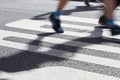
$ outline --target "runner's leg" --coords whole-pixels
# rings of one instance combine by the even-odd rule
[[[63,33],[64,31],[61,26],[61,22],[60,18],[59,18],[63,10],[63,9],[66,5],[69,0],[60,0],[60,3],[59,1],[58,7],[56,11],[49,16],[51,17],[49,17],[52,24],[53,29],[58,33]]]

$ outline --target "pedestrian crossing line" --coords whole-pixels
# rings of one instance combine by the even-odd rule
[[[17,26],[15,25],[24,26],[34,27],[32,26],[37,27],[39,28],[41,24],[42,25],[50,25],[51,27],[51,23],[50,22],[42,21],[44,20],[37,21],[39,20],[35,21],[37,20],[23,19],[21,20],[9,23],[8,23],[4,26]],[[87,30],[92,31],[94,30],[94,27],[88,26],[76,25],[61,23],[63,24],[61,24],[63,28],[69,28],[80,29],[85,30],[83,29]]]
[[[23,25],[20,21],[20,26],[18,23],[16,26],[16,23],[14,24],[15,23],[11,24],[7,24],[6,26],[10,27],[23,29],[30,30],[40,31],[45,32],[54,32],[53,29],[40,28],[42,27],[39,26],[44,26],[46,24],[42,22],[42,24],[36,26],[36,23],[35,25],[31,23],[31,20],[29,23],[28,19],[26,24],[24,21]],[[81,32],[77,33],[79,32],[68,31],[64,31],[66,32],[62,34],[67,35],[68,35],[80,37],[86,37],[90,35],[90,33],[84,33],[86,32],[82,33],[84,32],[80,33]],[[39,21],[39,23],[40,23],[40,22]],[[28,23],[30,24],[27,24]]]
[[[18,49],[27,51],[36,52],[42,54],[40,53],[47,55],[55,56],[59,57],[64,58],[75,60],[82,61],[95,64],[106,66],[118,68],[120,68],[120,61],[118,60],[116,60],[104,58],[94,56],[88,55],[77,53],[72,53],[65,51],[53,49],[47,47],[43,47],[31,45],[26,44],[22,43],[12,42],[10,41],[0,40],[1,44],[0,42],[0,46],[8,47]]]
[[[88,26],[77,25],[67,24],[63,23],[61,24],[63,28],[66,27],[64,28],[69,28],[73,29],[71,28],[75,29],[79,29],[91,31],[94,31],[96,29],[94,27]]]
[[[95,37],[104,36],[108,38],[111,38],[120,39],[120,35],[114,36],[110,36],[111,34],[109,30],[110,29],[105,29],[102,31],[101,29],[97,28],[96,29],[92,27],[88,26],[75,25],[67,24],[63,24],[62,23],[63,27],[68,27],[69,25],[70,28],[81,29],[83,28],[83,30],[87,30],[92,32],[90,33],[88,32],[89,33],[85,32],[81,32],[67,31],[67,30],[61,35],[66,35],[80,37]],[[17,21],[6,24],[5,26],[15,28],[25,29],[28,30],[32,30],[46,32],[55,32],[50,28],[51,29],[47,29],[40,26],[48,25],[52,25],[48,22],[44,21],[39,21],[27,19],[23,19],[18,21]],[[93,33],[96,35],[91,35],[91,33]]]
[[[57,44],[63,44],[69,46],[73,46],[77,47],[90,49],[95,50],[103,51],[106,52],[110,52],[118,54],[120,54],[120,48],[116,47],[109,46],[105,45],[96,44],[81,42],[73,41],[71,40],[61,39],[49,37],[43,37],[42,39],[42,36],[40,41],[41,41]],[[35,40],[40,36],[25,33],[21,33],[15,32],[10,31],[0,30],[0,34],[1,34],[0,38],[1,40],[6,37],[12,36],[16,37],[30,39],[31,40]]]
[[[119,68],[120,68],[120,61],[118,60],[111,59],[98,57],[89,55],[87,55],[79,53],[73,53],[65,51],[54,49],[46,47],[43,47],[31,45],[28,44],[15,42],[3,40],[3,38],[13,36],[17,37],[24,38],[32,40],[37,40],[39,36],[25,33],[21,33],[15,32],[10,31],[0,30],[0,46],[8,47],[18,49],[27,51],[36,52],[48,55],[55,56],[68,59],[76,60],[86,62],[90,64],[92,63],[94,64],[106,66],[110,67]],[[50,37],[42,37],[40,41],[52,43],[57,44],[64,44],[70,46],[76,46],[78,47],[90,49],[103,51],[107,52],[111,52],[116,54],[120,54],[120,48],[116,47],[107,46],[95,44],[80,42],[74,41],[63,39],[54,38]],[[7,27],[11,27],[21,29],[32,30],[44,32],[50,33],[48,32],[53,32],[53,30],[51,29],[45,29],[44,27],[40,27],[46,25],[52,25],[48,22],[42,21],[38,21],[26,19],[22,20],[6,24]],[[91,34],[93,33],[85,32],[87,33],[80,32],[68,31],[66,30],[64,34],[61,35],[65,36],[63,35],[71,36],[75,36],[80,38],[81,37],[91,37]],[[72,25],[72,27],[71,26],[71,24],[62,24],[62,26],[67,28],[73,28],[91,31],[94,31],[95,29],[94,27],[84,26],[86,27],[79,25]],[[106,36],[111,38],[115,38],[120,39],[120,37],[118,36],[108,36],[109,35],[103,32],[103,36]],[[114,76],[112,79],[111,76],[109,76],[106,78],[106,75],[104,75],[103,79],[107,80],[108,77],[108,80],[114,80]],[[115,80],[120,80],[119,78],[115,78]],[[95,37],[94,35],[93,37]],[[95,76],[97,76],[96,74]],[[80,27],[82,28],[79,28]]]
[[[98,24],[98,19],[85,18],[83,17],[84,18],[79,17],[67,16],[61,16],[61,20],[69,21],[76,22],[88,23],[93,24]]]
[[[67,67],[59,66],[54,66],[50,67],[47,67],[34,69],[27,71],[18,72],[12,73],[5,73],[5,72],[0,75],[1,78],[5,78],[13,80],[120,80],[120,78],[115,77],[101,74],[90,72],[77,69]]]
[[[94,19],[82,17],[83,18],[79,17],[67,16],[61,16],[61,20],[63,20],[75,22],[80,22],[93,24],[98,24],[98,19]],[[120,21],[116,21],[116,23],[120,25]]]

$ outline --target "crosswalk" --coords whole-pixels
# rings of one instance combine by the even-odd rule
[[[27,51],[40,53],[44,54],[68,59],[77,61],[81,61],[94,64],[101,65],[118,69],[120,68],[120,60],[118,59],[109,58],[91,55],[88,55],[80,52],[82,48],[83,49],[89,49],[90,51],[94,50],[98,51],[98,54],[100,51],[105,52],[101,54],[106,54],[104,53],[112,54],[110,53],[120,55],[120,47],[118,46],[114,46],[106,44],[100,44],[103,42],[96,41],[93,43],[89,42],[89,39],[102,37],[104,40],[104,38],[107,39],[118,40],[117,44],[118,43],[119,44],[120,35],[112,36],[109,30],[110,29],[103,29],[97,28],[94,26],[85,26],[76,24],[66,23],[63,22],[62,25],[63,28],[70,28],[70,29],[83,30],[83,31],[74,31],[67,30],[65,29],[65,33],[61,34],[60,35],[59,33],[57,37],[45,36],[35,35],[37,34],[21,33],[16,31],[0,30],[0,46],[8,47],[18,49]],[[69,79],[76,80],[120,80],[120,78],[115,77],[101,74],[92,72],[87,72],[87,71],[70,68],[61,66],[53,66],[55,67],[51,67],[40,69],[34,69],[34,70],[27,73],[27,71],[19,73],[19,72],[15,74],[11,73],[4,73],[0,75],[0,77],[8,77],[13,79],[11,80],[29,80],[39,80],[37,79],[44,80],[71,80]],[[23,19],[14,22],[8,23],[4,26],[11,28],[14,28],[26,30],[37,31],[47,33],[51,33],[55,32],[50,28],[52,27],[47,28],[45,27],[46,25],[51,26],[51,24],[49,21],[43,20],[42,20]],[[98,22],[97,19],[84,18],[68,16],[63,16],[60,18],[64,21],[68,21],[95,25],[99,23],[96,22]],[[4,39],[8,37],[16,37],[26,39],[28,39],[32,41],[35,40],[52,44],[48,47],[43,45],[44,46],[40,46],[24,43],[20,42],[16,42]],[[53,47],[61,45],[76,48],[76,50],[72,52],[72,51],[65,50],[61,50]],[[66,36],[71,37],[75,36],[75,39],[71,39],[63,38],[59,37],[59,35],[64,37]],[[82,39],[88,40],[86,42],[82,41]],[[30,75],[33,75],[37,77],[30,77]],[[52,70],[54,73],[51,74]],[[120,24],[119,22],[116,23]],[[60,76],[58,75],[63,74]],[[71,72],[71,74],[68,73]],[[40,74],[42,75],[37,75]],[[52,76],[55,75],[57,76]],[[73,75],[75,76],[70,76]],[[24,73],[24,77],[23,75]]]

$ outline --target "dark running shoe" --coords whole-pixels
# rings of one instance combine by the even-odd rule
[[[106,23],[107,19],[104,15],[100,17],[99,20],[99,24],[100,24],[106,27],[107,28],[115,30],[118,29],[120,30],[120,26],[116,24],[115,24],[111,26],[107,24]]]
[[[101,25],[106,26],[103,28],[107,28],[111,29],[112,35],[116,35],[120,34],[120,26],[115,24],[111,26],[110,26],[106,24],[107,19],[104,15],[100,17],[99,22]]]
[[[61,27],[61,23],[60,19],[58,19],[54,17],[54,13],[52,14],[51,14],[49,18],[52,24],[52,28],[58,33],[63,33],[64,31]]]
[[[88,7],[92,6],[90,4],[90,0],[84,0],[85,5]]]
[[[106,17],[105,19],[104,15],[100,17],[98,22],[100,23],[98,24],[105,25],[106,25],[105,21],[106,23]]]

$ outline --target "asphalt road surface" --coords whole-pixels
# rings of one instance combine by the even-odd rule
[[[98,19],[102,12],[102,8],[100,3],[91,3],[92,7],[86,7],[83,2],[77,1],[72,1],[66,6],[62,16],[61,17],[62,22],[62,26],[66,32],[62,34],[57,34],[52,30],[50,21],[48,19],[49,15],[55,10],[58,2],[57,0],[0,0],[0,80],[120,80],[120,35],[111,36],[111,33],[109,29],[102,29],[98,23]],[[115,12],[115,16],[118,24],[120,24],[120,8],[118,7]]]

